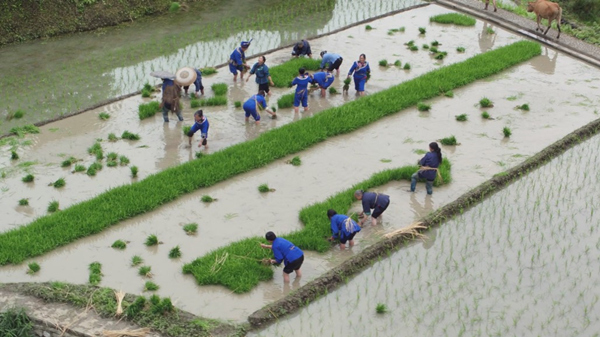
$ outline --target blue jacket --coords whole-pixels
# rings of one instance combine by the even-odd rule
[[[312,53],[310,45],[308,41],[304,40],[302,40],[303,44],[303,47],[301,48],[299,47],[299,43],[296,43],[293,48],[293,53],[291,54],[297,56],[308,55],[312,55]]]
[[[168,79],[163,79],[162,90],[163,94],[165,89],[168,86],[175,85],[174,80]]]
[[[367,62],[361,65],[359,65],[358,61],[355,61],[350,69],[348,73],[348,75],[352,75],[353,71],[354,73],[354,77],[358,79],[366,79],[367,75],[370,71],[369,63]]]
[[[362,202],[363,210],[366,215],[371,215],[371,209],[375,209],[378,206],[384,207],[389,204],[389,196],[384,194],[371,192],[363,192]]]
[[[345,215],[339,214],[335,214],[331,219],[331,226],[332,236],[339,239],[346,238],[350,236],[353,233],[359,232],[361,229],[356,222],[349,217]]]
[[[195,69],[197,77],[194,83],[196,91],[197,92],[203,89],[202,80],[202,74],[200,70],[199,69]]]
[[[256,111],[257,104],[259,107],[266,108],[267,106],[266,99],[262,96],[257,94],[252,96],[243,104],[243,109],[246,111]]]
[[[285,265],[290,263],[303,256],[303,252],[297,247],[287,240],[279,237],[273,241],[272,246],[273,253],[277,264],[279,264],[283,261]]]
[[[298,94],[303,94],[308,91],[307,90],[308,84],[312,82],[312,79],[308,76],[297,76],[292,82],[292,86],[297,85],[295,93]]]
[[[201,135],[206,135],[208,131],[209,127],[209,123],[207,118],[205,116],[204,119],[202,122],[195,122],[190,131],[188,134],[188,136],[195,134],[199,129],[201,131]]]
[[[325,89],[329,87],[334,81],[335,78],[333,74],[324,72],[318,72],[314,74],[313,75],[313,83],[317,83],[320,87]]]
[[[322,69],[324,69],[327,64],[332,65],[335,61],[341,57],[339,54],[333,53],[327,53],[323,55],[322,61],[320,67]]]
[[[260,65],[257,61],[253,66],[250,71],[250,74],[256,74],[256,83],[260,84],[264,84],[269,83],[269,79],[268,78],[270,75],[268,66],[266,64]]]
[[[243,64],[245,60],[245,55],[244,51],[242,51],[241,47],[237,47],[231,54],[230,57],[230,61],[234,66],[238,66]]]
[[[433,168],[439,168],[440,162],[437,153],[433,152],[429,152],[420,160],[419,165],[421,166],[425,166]],[[427,180],[431,181],[435,180],[437,173],[435,170],[426,170],[422,171],[419,171],[419,176]]]

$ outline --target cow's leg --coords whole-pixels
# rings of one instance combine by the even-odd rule
[[[551,24],[552,20],[551,18],[548,18],[548,28],[544,31],[543,35],[546,35],[550,28],[551,28]]]
[[[489,1],[490,0],[486,0],[484,10],[487,10],[488,9]]]
[[[561,31],[560,24],[561,26],[560,19],[557,19],[557,26],[558,32],[557,39],[561,38],[560,37]]]
[[[544,30],[540,27],[541,17],[538,13],[537,18],[537,24],[536,33],[538,30],[542,31]]]

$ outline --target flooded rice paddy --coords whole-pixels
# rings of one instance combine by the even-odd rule
[[[593,336],[600,328],[600,316],[597,272],[600,267],[600,214],[594,210],[599,202],[600,188],[596,182],[600,179],[600,158],[596,150],[600,145],[600,136],[596,137],[572,149],[514,183],[468,211],[427,234],[431,239],[413,244],[376,263],[338,289],[304,308],[298,314],[278,322],[254,336],[339,336],[344,335],[373,336]],[[376,314],[376,304],[385,304],[390,312],[383,314]]]
[[[87,283],[89,262],[98,261],[103,264],[103,285],[141,294],[145,281],[130,264],[131,256],[139,255],[150,265],[161,296],[170,296],[179,307],[203,316],[242,321],[250,313],[323,273],[376,240],[390,229],[403,227],[496,174],[534,154],[571,131],[598,117],[593,107],[599,103],[594,82],[600,78],[599,70],[549,49],[543,55],[488,79],[454,91],[454,98],[441,97],[431,100],[432,111],[425,112],[409,109],[347,135],[331,139],[299,154],[304,164],[297,168],[280,161],[178,199],[152,212],[121,223],[115,227],[35,259],[43,267],[36,276],[25,275],[25,264],[0,268],[0,278],[5,282],[61,280],[76,283]],[[183,124],[190,124],[193,111],[185,98],[184,123],[163,123],[160,115],[141,121],[137,118],[137,106],[148,99],[133,97],[86,113],[42,127],[42,133],[15,140],[21,159],[15,163],[4,156],[1,163],[7,176],[1,180],[0,216],[4,219],[0,230],[6,231],[45,214],[48,201],[59,200],[62,208],[91,197],[109,188],[132,182],[128,167],[105,168],[94,177],[61,168],[60,162],[71,155],[86,164],[94,162],[85,150],[101,137],[105,153],[113,151],[126,156],[141,169],[138,180],[166,168],[195,158],[196,143],[189,149],[180,129]],[[284,234],[299,228],[298,211],[306,205],[323,200],[383,169],[413,164],[421,157],[416,152],[426,150],[428,142],[454,134],[462,145],[443,148],[443,154],[452,161],[454,182],[436,190],[430,198],[419,185],[417,194],[406,193],[408,182],[391,183],[377,190],[391,195],[393,206],[386,212],[383,224],[362,231],[353,250],[308,255],[304,267],[304,279],[288,286],[282,284],[279,269],[273,281],[263,283],[246,295],[235,295],[221,287],[198,287],[193,278],[181,274],[183,264],[231,242],[271,230]],[[429,16],[449,11],[440,7],[428,6],[369,23],[376,29],[367,32],[363,25],[312,41],[313,51],[324,49],[337,51],[344,56],[343,74],[357,55],[365,51],[374,71],[366,90],[373,93],[432,70],[442,65],[461,61],[481,52],[521,39],[494,26],[495,34],[487,34],[488,24],[480,21],[470,28],[429,24]],[[223,70],[203,81],[208,95],[210,83],[229,82],[228,106],[204,109],[211,123],[208,153],[253,138],[265,131],[353,99],[355,95],[310,96],[310,113],[296,115],[289,109],[280,110],[278,120],[266,120],[259,126],[243,124],[243,110],[234,108],[233,102],[248,97],[257,89],[254,83],[232,83],[230,75]],[[403,44],[410,40],[418,41],[417,46],[437,39],[449,54],[441,65],[425,51],[409,52]],[[125,130],[140,134],[142,140],[106,142],[108,133],[120,134]],[[398,60],[412,64],[411,71],[376,66],[379,59]],[[488,110],[494,120],[483,120],[477,103],[484,95],[494,101],[494,107]],[[272,66],[288,59],[288,49],[267,55],[267,63]],[[191,221],[200,224],[197,236],[186,236],[181,227]],[[149,234],[156,234],[163,244],[153,248],[144,247],[143,242]],[[180,260],[169,260],[167,252],[178,244],[184,254]],[[257,186],[266,182],[277,191],[263,196],[257,192]],[[117,239],[131,241],[124,251],[113,250],[110,246]],[[59,190],[46,185],[63,176],[68,184]],[[25,184],[19,179],[28,172],[36,174],[34,185]],[[276,89],[269,101],[272,106],[277,98],[292,90]],[[220,199],[212,204],[200,203],[202,194]],[[511,127],[513,134],[508,140],[501,135],[503,126]],[[456,122],[454,116],[463,113],[470,115],[468,122]],[[387,35],[388,29],[406,26],[406,32]],[[524,112],[513,107],[528,102],[532,110]],[[98,119],[99,112],[108,112],[112,117],[105,122]],[[17,206],[20,198],[29,198],[30,206]],[[427,35],[419,36],[419,26],[427,27]],[[466,47],[466,53],[455,53],[458,46]],[[337,79],[335,85],[340,92],[342,85]]]

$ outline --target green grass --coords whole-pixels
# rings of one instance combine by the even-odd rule
[[[483,108],[493,107],[493,102],[489,99],[485,97],[479,101],[479,105]]]
[[[172,13],[179,11],[181,6],[180,5],[178,2],[172,2],[169,7],[169,12],[173,12]]]
[[[483,111],[481,114],[481,117],[485,119],[489,119],[490,117],[489,113],[487,111]]]
[[[457,145],[457,141],[455,136],[453,134],[452,136],[443,138],[440,141],[441,144],[444,145]]]
[[[144,286],[144,291],[155,291],[159,289],[159,286],[156,284],[150,281],[147,281]]]
[[[381,303],[378,303],[376,307],[376,313],[379,314],[383,314],[388,312],[388,309],[386,305]]]
[[[33,325],[24,308],[5,307],[0,315],[0,336],[7,337],[30,337],[35,336],[34,334]]]
[[[247,238],[217,249],[183,266],[183,273],[192,274],[200,285],[222,285],[237,293],[248,292],[260,282],[272,279],[275,270],[270,266],[266,266],[260,263],[263,258],[272,257],[272,251],[260,248],[259,243],[265,241],[263,236]],[[354,192],[358,189],[366,190],[376,188],[392,181],[404,180],[409,181],[412,174],[418,170],[416,164],[399,168],[387,170],[374,174],[370,178],[329,197],[324,201],[305,207],[300,211],[299,218],[305,225],[302,229],[288,234],[276,233],[305,251],[310,250],[322,253],[331,249],[332,244],[323,238],[331,236],[330,223],[326,215],[328,209],[334,209],[341,214],[346,214],[355,201]],[[444,183],[451,182],[451,163],[445,158],[439,169]],[[442,182],[435,180],[434,185],[439,186]]]
[[[512,134],[512,132],[510,128],[508,127],[504,127],[502,131],[504,135],[504,137],[509,138]]]
[[[89,273],[90,271],[89,278],[89,283],[92,285],[98,285],[101,281],[103,275],[101,271],[102,265],[98,262],[92,262],[89,266]]]
[[[29,205],[29,202],[27,198],[24,198],[19,200],[19,205],[21,206],[25,206]]]
[[[513,44],[495,49],[460,62],[440,68],[382,91],[321,112],[315,116],[290,123],[263,133],[256,139],[235,145],[149,176],[142,181],[113,188],[93,198],[76,204],[58,213],[38,218],[26,225],[0,233],[0,265],[20,262],[28,258],[35,257],[79,239],[97,233],[121,221],[148,212],[183,195],[228,179],[234,176],[266,165],[276,160],[304,150],[329,138],[354,131],[381,119],[415,105],[419,102],[438,96],[440,92],[451,90],[490,76],[540,54],[542,49],[536,42],[520,41]]]
[[[217,73],[219,71],[216,68],[212,67],[205,67],[200,69],[201,72],[203,77],[206,76],[212,75]]]
[[[431,105],[423,102],[419,102],[417,105],[418,112],[419,111],[429,111],[431,109]]]
[[[113,248],[121,250],[124,250],[127,246],[126,242],[125,242],[121,240],[117,240],[110,246]]]
[[[51,201],[48,206],[47,208],[47,212],[49,213],[53,213],[58,211],[59,209],[59,202],[57,201]]]
[[[183,226],[183,229],[187,235],[189,235],[196,234],[197,232],[198,226],[199,225],[195,223],[191,223]]]
[[[277,105],[279,109],[283,109],[292,107],[294,102],[295,94],[296,93],[289,93],[291,94],[286,94],[281,96],[277,101]]]
[[[11,128],[9,132],[15,134],[20,138],[24,137],[25,134],[38,134],[40,133],[39,128],[33,125],[23,125],[25,126],[15,127]]]
[[[60,188],[65,186],[66,184],[64,178],[59,178],[53,183],[51,184],[56,188]]]
[[[210,203],[216,200],[211,197],[212,196],[207,195],[203,195],[201,198],[201,201],[205,203]]]
[[[216,96],[214,97],[206,98],[198,100],[192,100],[193,103],[193,101],[197,101],[197,106],[192,106],[193,108],[205,106],[217,106],[226,105],[227,103],[227,97],[225,96]]]
[[[426,28],[422,27],[419,27],[418,29],[421,35],[427,34],[426,33]]]
[[[28,264],[28,267],[29,269],[27,273],[29,274],[33,274],[38,272],[40,269],[40,267],[38,263],[36,262],[32,262]]]
[[[454,96],[454,94],[452,90],[448,90],[450,91],[446,91],[444,94],[445,97],[453,98]]]
[[[74,168],[74,172],[81,172],[86,171],[86,167],[84,165],[80,164],[76,164]]]
[[[110,118],[110,114],[109,114],[105,112],[101,112],[98,116],[99,116],[99,119],[104,120],[108,120]]]
[[[228,85],[225,83],[216,83],[211,85],[211,88],[216,96],[222,96],[227,94],[228,90]]]
[[[157,236],[153,234],[152,234],[148,236],[145,242],[146,247],[147,246],[151,246],[158,245],[159,242]]]
[[[453,24],[461,26],[474,26],[476,23],[476,19],[470,16],[462,14],[456,13],[446,13],[448,14],[443,14],[432,16],[430,18],[430,22],[434,22],[444,24]]]
[[[130,132],[126,130],[126,132],[125,130],[121,136],[122,139],[135,140],[139,140],[141,137],[138,135]]]
[[[242,102],[240,101],[235,101],[234,104],[235,108],[241,108],[242,106]]]
[[[292,80],[298,76],[298,72],[299,68],[305,68],[306,72],[319,70],[321,61],[316,59],[306,58],[295,58],[276,66],[270,68],[269,71],[275,87],[283,88],[292,86]]]
[[[530,108],[528,104],[523,104],[518,106],[517,105],[517,109],[525,111],[530,111]]]
[[[17,152],[13,150],[11,150],[11,160],[18,160],[19,158],[19,156]]]
[[[181,247],[177,246],[173,248],[169,251],[168,257],[172,259],[181,257],[181,253],[180,248]]]
[[[138,274],[141,276],[147,277],[151,277],[152,276],[151,271],[151,267],[149,266],[141,266],[138,270]]]
[[[150,101],[152,102],[141,104],[139,105],[138,110],[138,115],[140,119],[141,120],[154,116],[155,114],[161,110],[159,101]]]
[[[386,67],[388,67],[388,61],[384,59],[379,61],[379,66]]]
[[[137,266],[143,263],[143,259],[139,256],[136,255],[132,257],[131,262],[131,266]]]
[[[200,107],[200,100],[196,99],[191,99],[190,102],[190,107],[193,109]]]
[[[297,156],[293,157],[290,161],[290,164],[294,166],[299,166],[303,163],[302,162],[299,156]]]
[[[459,114],[461,115],[456,115],[455,117],[456,121],[467,121],[468,119],[468,118],[467,114]]]

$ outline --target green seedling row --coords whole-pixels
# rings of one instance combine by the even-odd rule
[[[294,102],[295,94],[296,93],[289,93],[291,94],[286,94],[281,96],[277,101],[277,105],[279,109],[283,109],[292,107]]]
[[[298,59],[293,59],[282,64],[273,67],[269,69],[269,71],[275,87],[283,88],[287,87],[291,87],[293,79],[298,76],[298,72],[299,68],[304,68],[306,71],[313,72],[318,70],[320,66],[321,61],[316,59],[306,58],[296,58]]]
[[[430,22],[434,22],[444,24],[453,24],[461,26],[474,26],[476,23],[476,19],[470,16],[462,14],[456,13],[448,13],[446,14],[442,14],[430,17]]]

